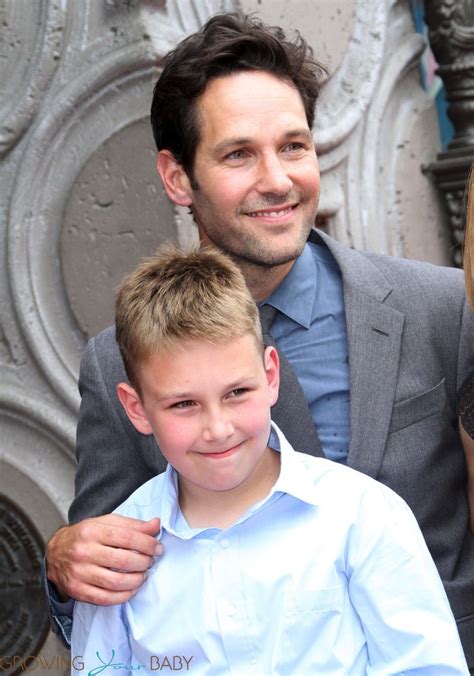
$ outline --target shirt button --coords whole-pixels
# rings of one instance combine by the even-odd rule
[[[227,549],[230,545],[230,543],[229,539],[225,538],[223,538],[220,542],[220,544],[223,549]]]

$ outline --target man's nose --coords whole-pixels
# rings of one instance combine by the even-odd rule
[[[205,418],[203,432],[203,437],[205,441],[214,442],[219,442],[223,441],[232,435],[234,431],[234,428],[231,420],[227,412],[221,407],[208,411]]]
[[[283,196],[289,193],[292,187],[293,183],[288,173],[288,169],[285,162],[276,154],[271,154],[261,158],[258,170],[259,172],[257,184],[257,188],[261,193],[278,195]]]

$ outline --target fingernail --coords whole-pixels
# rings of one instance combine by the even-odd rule
[[[164,548],[162,544],[161,543],[157,543],[155,549],[155,555],[159,555],[160,556],[163,554],[164,550]]]

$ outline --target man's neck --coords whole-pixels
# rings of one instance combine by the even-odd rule
[[[201,488],[186,481],[179,477],[179,504],[184,517],[191,528],[217,528],[224,529],[233,525],[247,510],[267,496],[277,481],[280,471],[280,453],[268,448],[264,456],[252,476],[240,485],[232,489],[224,491],[214,491]]]
[[[236,261],[245,279],[248,288],[255,302],[258,303],[268,298],[271,294],[280,284],[290,271],[296,261],[293,260],[278,266],[265,267],[242,261]]]

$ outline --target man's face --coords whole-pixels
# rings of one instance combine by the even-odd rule
[[[258,484],[261,480],[260,474],[272,452],[267,448],[270,426],[270,408],[276,401],[278,394],[278,360],[275,349],[270,347],[265,350],[264,361],[253,336],[246,335],[221,343],[213,343],[203,340],[181,341],[172,351],[154,354],[140,369],[142,398],[138,405],[141,409],[138,430],[145,433],[153,433],[165,457],[180,475],[180,489],[182,494],[204,495],[209,491],[230,491]],[[135,425],[133,414],[129,417]],[[137,398],[133,402],[136,410]]]
[[[196,152],[194,173],[197,189],[189,188],[194,216],[198,224],[201,240],[205,243],[212,243],[231,255],[236,261],[266,266],[276,266],[292,261],[301,253],[316,216],[320,188],[317,158],[300,95],[293,86],[265,72],[244,72],[212,80],[198,100],[196,110],[201,136]]]

